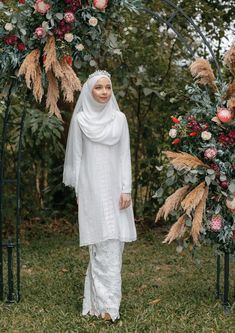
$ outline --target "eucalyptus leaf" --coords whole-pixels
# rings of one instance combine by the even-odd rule
[[[229,187],[228,188],[231,193],[235,193],[235,183],[230,183]]]
[[[20,31],[22,34],[23,35],[25,36],[27,33],[25,29],[21,28]]]
[[[211,178],[208,176],[205,177],[205,181],[209,187],[210,183],[211,185]]]

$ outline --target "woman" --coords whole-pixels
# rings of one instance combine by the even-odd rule
[[[83,87],[74,111],[70,126],[66,150],[63,179],[65,185],[74,187],[76,192],[79,210],[79,224],[80,246],[89,245],[90,260],[86,275],[82,315],[88,314],[99,316],[106,320],[114,320],[119,318],[119,309],[121,298],[121,277],[122,255],[124,243],[136,240],[136,232],[131,201],[131,168],[129,134],[127,121],[125,115],[120,111],[112,89],[110,74],[105,71],[97,71],[90,75]]]

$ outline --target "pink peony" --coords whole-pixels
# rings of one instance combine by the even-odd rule
[[[37,0],[34,6],[35,11],[39,13],[44,15],[45,14],[47,13],[51,6],[50,5],[50,4],[45,3],[44,0]]]
[[[210,160],[215,158],[217,155],[217,149],[215,148],[209,148],[204,151],[204,156],[206,159],[210,159]]]
[[[64,15],[64,19],[66,23],[71,23],[75,21],[75,17],[73,13],[71,12],[66,12]]]
[[[44,28],[43,27],[39,27],[35,29],[35,36],[39,39],[40,39],[46,36],[46,32]]]
[[[214,215],[211,220],[210,226],[212,231],[217,232],[219,232],[220,231],[222,226],[222,222],[223,220],[221,215]]]
[[[108,6],[108,2],[110,1],[106,0],[93,0],[93,6],[97,9],[101,11],[104,11],[107,6]]]

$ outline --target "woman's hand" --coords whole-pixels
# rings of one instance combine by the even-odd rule
[[[121,193],[119,204],[120,209],[124,209],[130,206],[131,202],[131,194],[127,193]]]

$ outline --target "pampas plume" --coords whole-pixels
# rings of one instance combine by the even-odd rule
[[[217,87],[214,81],[215,81],[215,76],[213,72],[212,68],[208,60],[201,58],[197,58],[190,66],[190,71],[192,75],[196,80],[196,83],[203,85],[209,85],[213,90],[217,90]]]
[[[230,98],[228,101],[227,105],[228,107],[229,108],[233,110],[235,110],[235,98]]]
[[[178,208],[181,202],[187,193],[189,188],[189,185],[185,185],[177,190],[171,195],[166,199],[164,204],[159,210],[156,217],[155,222],[156,222],[163,216],[165,220],[168,216],[170,212]]]
[[[53,70],[49,70],[46,75],[47,75],[48,85],[47,97],[46,102],[46,108],[50,109],[49,110],[49,114],[52,115],[54,114],[58,119],[62,120],[61,114],[57,104],[59,97],[59,90],[57,81],[52,71]]]
[[[194,243],[197,243],[200,233],[202,223],[203,215],[204,212],[206,207],[206,202],[208,195],[208,191],[209,193],[208,187],[206,186],[202,197],[195,210],[194,217],[193,219],[191,233]]]
[[[169,244],[176,239],[182,237],[183,234],[185,230],[185,226],[186,214],[185,214],[181,216],[180,216],[178,220],[173,224],[163,242],[163,243],[167,243]]]
[[[39,49],[35,49],[29,53],[24,60],[19,69],[18,76],[23,75],[25,76],[26,84],[29,89],[33,89],[33,93],[35,97],[36,101],[41,102],[42,97],[43,95],[42,78],[40,65],[39,63],[40,51]]]
[[[230,48],[225,54],[224,57],[224,61],[225,63],[228,67],[231,73],[235,76],[235,44],[233,44]]]
[[[186,169],[194,169],[201,166],[202,167],[207,167],[202,161],[195,156],[192,155],[184,152],[180,152],[178,153],[170,151],[163,151],[163,154],[169,159],[171,164],[173,165],[175,169],[179,170]]]
[[[80,90],[81,90],[81,83],[79,79],[74,71],[70,65],[68,64],[62,59],[60,62],[60,65],[62,69],[63,75],[63,76],[61,79],[61,88],[63,92],[64,98],[65,101],[69,102],[73,102],[74,98],[74,92]]]
[[[229,84],[225,95],[223,97],[224,99],[228,99],[232,97],[235,97],[235,81],[233,81],[233,82]]]
[[[201,200],[205,191],[205,182],[202,182],[197,186],[190,192],[187,195],[181,203],[182,208],[184,209],[187,215],[188,215],[191,213],[192,209],[195,209]]]
[[[60,65],[59,61],[57,60],[56,51],[55,40],[54,36],[49,36],[44,48],[44,52],[45,58],[44,63],[45,71],[48,72],[49,70],[53,70],[54,73],[56,78],[61,79],[63,76],[63,72]]]

